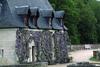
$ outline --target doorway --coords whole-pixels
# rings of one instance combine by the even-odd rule
[[[36,62],[34,61],[35,59],[34,58],[34,54],[35,48],[36,47],[32,46],[32,62]]]

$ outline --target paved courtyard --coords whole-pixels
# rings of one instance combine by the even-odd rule
[[[69,52],[69,56],[71,57],[72,55],[73,59],[73,60],[68,63],[64,64],[51,65],[47,66],[50,67],[66,67],[66,66],[76,62],[82,62],[86,61],[90,63],[100,63],[100,62],[92,61],[89,60],[89,58],[93,56],[93,51],[96,50],[100,50],[100,49],[90,49],[86,50],[83,50],[71,52]]]

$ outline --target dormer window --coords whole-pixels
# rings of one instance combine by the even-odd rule
[[[29,26],[28,21],[30,14],[29,10],[29,6],[27,5],[25,6],[15,6],[18,17],[19,15],[20,20],[25,26]]]
[[[49,9],[40,9],[39,12],[39,17],[37,21],[38,21],[37,24],[38,27],[42,29],[52,29],[52,21],[53,15],[52,17],[53,10]]]
[[[52,25],[53,29],[62,30],[64,30],[65,27],[64,26],[63,19],[64,21],[65,15],[64,11],[55,11],[54,14],[54,18],[52,22]]]
[[[37,27],[37,20],[39,16],[38,8],[36,7],[30,7],[30,14],[29,21],[30,19],[29,23],[29,27],[32,28],[36,29]]]

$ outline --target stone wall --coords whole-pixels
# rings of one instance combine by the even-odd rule
[[[27,63],[23,64],[11,65],[4,65],[0,66],[1,67],[48,67],[48,63],[46,62],[36,62],[32,63]]]
[[[96,49],[100,48],[100,44],[81,44],[79,45],[72,45],[70,46],[72,47],[68,46],[70,51],[71,50],[82,50],[86,49],[85,46],[86,45],[90,45],[92,47],[89,49]]]
[[[88,62],[76,62],[78,63],[73,63],[73,64],[66,66],[69,67],[95,67],[95,65],[91,64]]]
[[[16,37],[16,30],[18,29],[0,29],[0,65],[3,64],[1,65],[6,64],[8,64],[8,62],[12,62],[9,64],[13,64],[17,63],[17,58],[16,60],[17,57],[15,53]]]

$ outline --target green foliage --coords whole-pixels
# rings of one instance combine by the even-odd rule
[[[52,4],[53,3],[55,5],[54,10],[60,10],[58,11],[63,10],[65,11],[66,18],[64,22],[65,26],[69,29],[68,32],[70,37],[69,37],[71,40],[72,44],[79,44],[82,43],[80,44],[92,43],[90,44],[98,43],[98,39],[97,39],[99,34],[98,34],[96,30],[98,30],[98,31],[100,30],[96,29],[96,25],[98,20],[95,18],[95,15],[93,11],[89,5],[90,2],[94,3],[91,1],[93,0],[58,0],[60,1],[54,0],[50,0],[48,1]],[[92,5],[94,4],[90,4],[94,7],[96,7]]]
[[[88,60],[95,61],[99,61],[100,63],[100,61],[93,57],[92,57]]]
[[[100,36],[99,38],[100,34],[100,29],[99,31],[100,27],[100,1],[92,0],[94,1],[91,1],[88,3],[92,9],[94,13],[97,20],[96,29],[98,37],[98,43],[100,43]]]
[[[77,25],[79,21],[79,9],[75,8],[76,6],[76,2],[75,4],[73,0],[60,0],[56,2],[55,0],[53,3],[53,0],[49,0],[51,4],[54,3],[55,3],[56,7],[55,6],[55,10],[64,10],[66,13],[65,14],[67,18],[65,19],[65,23],[64,23],[69,30],[68,32],[71,40],[72,42],[72,44],[80,44],[80,39],[78,38],[79,36],[78,32]]]
[[[51,5],[55,10],[56,5],[53,3]]]
[[[85,5],[83,9],[81,9],[80,16],[80,20],[78,25],[79,33],[82,35],[80,37],[81,41],[79,41],[83,44],[89,43],[87,44],[91,43],[94,44],[92,43],[97,43],[97,32],[95,31],[96,27],[95,26],[97,21],[95,17],[93,12],[90,7],[86,5],[86,7]]]

